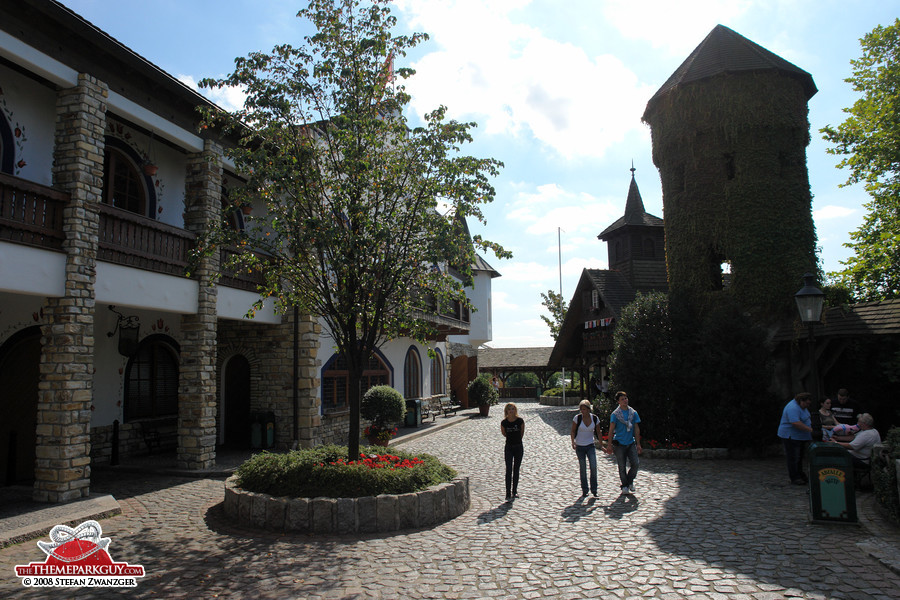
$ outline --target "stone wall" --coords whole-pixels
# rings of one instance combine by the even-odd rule
[[[224,509],[227,516],[240,525],[278,531],[293,531],[325,534],[367,532],[385,532],[426,527],[442,523],[461,515],[470,508],[469,477],[457,477],[452,482],[436,485],[422,491],[405,494],[372,496],[356,498],[297,498],[277,497],[245,491],[236,485],[237,476],[231,476],[225,483]]]

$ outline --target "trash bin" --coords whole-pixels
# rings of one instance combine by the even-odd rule
[[[853,462],[850,453],[842,447],[831,443],[812,443],[809,448],[809,461],[810,509],[812,522],[833,523],[858,523],[854,484]]]
[[[421,400],[422,399],[416,398],[414,399],[406,399],[406,406],[405,427],[419,427],[422,423]]]
[[[267,412],[263,414],[263,419],[265,434],[264,438],[265,442],[265,448],[273,448],[275,444],[274,434],[275,436],[275,416],[273,412]]]

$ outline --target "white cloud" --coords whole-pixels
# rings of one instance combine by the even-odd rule
[[[567,244],[575,244],[595,236],[620,216],[622,209],[611,200],[597,198],[589,194],[568,192],[556,184],[539,185],[534,191],[520,190],[508,206],[506,218],[525,227],[525,233],[536,235],[555,234],[560,227],[564,233],[563,237]]]
[[[619,58],[609,55],[591,56],[575,45],[549,38],[536,28],[514,21],[513,10],[525,6],[527,2],[512,1],[486,3],[476,0],[404,0],[397,3],[413,25],[428,31],[439,50],[427,54],[412,66],[419,72],[407,84],[413,98],[411,106],[420,115],[442,104],[446,104],[451,118],[477,120],[489,135],[532,136],[564,158],[602,157],[607,149],[635,130],[647,135],[639,120],[645,103],[654,90],[638,83],[638,78]]]
[[[835,205],[828,205],[814,211],[813,216],[816,221],[845,218],[854,214],[858,211],[852,208]]]
[[[492,302],[492,311],[502,310],[504,311],[511,310],[515,310],[519,309],[519,306],[509,301],[509,294],[505,292],[494,290],[491,291]]]
[[[556,266],[552,266],[535,262],[515,261],[504,265],[503,272],[503,277],[504,283],[511,282],[519,282],[552,281],[558,274]]]
[[[246,93],[244,89],[235,87],[215,88],[211,89],[207,88],[200,89],[192,75],[178,75],[177,79],[184,84],[196,91],[221,107],[229,111],[235,111],[242,108],[246,97]]]

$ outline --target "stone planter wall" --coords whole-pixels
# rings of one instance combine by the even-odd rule
[[[224,507],[226,515],[241,525],[275,531],[290,531],[322,534],[368,532],[385,532],[426,527],[442,523],[458,516],[470,508],[469,477],[457,477],[451,482],[437,485],[422,491],[398,495],[384,495],[355,498],[298,498],[274,497],[264,494],[245,491],[236,485],[236,475],[226,479]]]
[[[539,401],[539,405],[552,406],[577,406],[583,398],[579,396],[571,396],[567,395],[565,399],[565,403],[563,403],[563,398],[560,396],[545,396],[541,395]]]

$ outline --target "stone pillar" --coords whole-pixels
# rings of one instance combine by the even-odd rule
[[[64,210],[65,289],[63,297],[46,299],[44,310],[46,324],[42,326],[43,340],[41,359],[36,435],[36,459],[33,498],[39,502],[64,502],[88,496],[90,483],[90,428],[94,365],[94,291],[99,221],[98,205],[102,197],[104,140],[108,86],[87,74],[79,74],[77,87],[58,92],[53,175],[54,187],[70,194],[70,202]]]
[[[321,419],[318,392],[320,386],[319,371],[317,356],[321,327],[315,317],[301,313],[299,317],[299,338],[298,379],[294,383],[298,391],[298,411],[296,416],[298,423],[298,438],[296,442],[299,447],[313,447],[322,443],[321,426]]]
[[[213,275],[219,270],[220,256],[216,253],[201,260],[193,272],[199,283],[198,310],[196,314],[182,315],[182,335],[179,381],[179,410],[177,463],[179,468],[197,470],[213,468],[215,463],[217,413],[216,387],[217,315],[216,308],[217,290],[211,283]],[[221,218],[222,147],[207,139],[204,150],[200,153],[189,156],[185,198],[185,229],[201,236]]]

